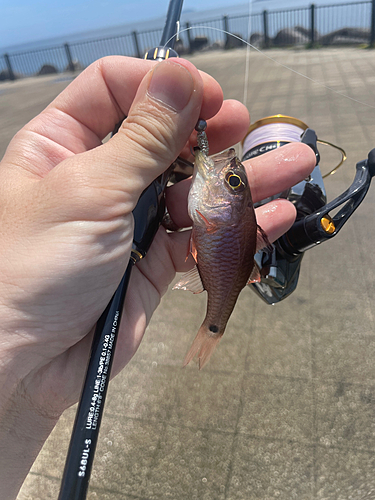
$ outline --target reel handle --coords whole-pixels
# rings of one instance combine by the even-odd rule
[[[315,246],[336,236],[343,226],[358,207],[363,200],[370,186],[371,180],[375,173],[375,149],[370,151],[367,159],[357,163],[356,168],[356,174],[353,182],[347,190],[335,199],[313,213],[304,217],[303,219],[297,220],[289,231],[278,240],[278,244],[286,254],[294,256],[298,255]],[[332,217],[328,214],[330,212],[340,207],[343,207]]]

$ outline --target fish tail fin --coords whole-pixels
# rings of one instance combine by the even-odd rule
[[[201,370],[209,360],[216,346],[222,337],[222,333],[212,333],[208,327],[204,323],[200,328],[193,342],[193,343],[184,360],[183,366],[186,366],[197,355],[199,363],[199,369]]]

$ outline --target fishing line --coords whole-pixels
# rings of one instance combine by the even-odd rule
[[[375,109],[375,106],[349,96],[341,92],[336,90],[331,87],[300,72],[280,62],[268,55],[264,52],[244,39],[236,35],[225,30],[213,27],[201,25],[197,25],[180,30],[179,34],[183,33],[183,32],[199,28],[204,29],[209,29],[223,33],[233,37],[241,41],[255,50],[271,61],[280,66],[292,72],[297,75],[306,79],[340,96],[348,99],[352,101],[370,108]],[[166,43],[164,47],[168,46],[166,45],[177,35],[173,35]]]
[[[246,108],[247,106],[248,88],[249,84],[250,64],[250,53],[251,45],[247,43],[246,48],[245,68],[244,85],[244,90],[243,103]],[[249,0],[248,18],[247,35],[247,39],[250,39],[251,27],[252,2],[252,0]]]

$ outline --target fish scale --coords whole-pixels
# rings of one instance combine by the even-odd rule
[[[255,251],[253,238],[244,238],[243,242],[237,241],[240,235],[245,234],[245,228],[252,224],[251,209],[247,208],[248,216],[244,218],[242,225],[230,226],[216,232],[212,235],[208,235],[203,231],[195,231],[196,242],[200,250],[198,254],[198,268],[204,288],[208,294],[206,317],[204,323],[209,325],[215,324],[218,328],[217,336],[222,336],[229,318],[232,312],[240,292],[247,282],[253,267],[253,259],[247,259],[246,256],[254,255]]]
[[[196,149],[194,172],[188,199],[188,210],[193,223],[191,242],[191,253],[196,262],[196,269],[186,274],[174,287],[199,293],[205,289],[208,295],[206,316],[184,361],[184,367],[197,355],[200,369],[206,364],[223,334],[240,292],[245,286],[254,271],[254,255],[256,250],[257,226],[255,214],[245,169],[235,154],[233,149],[209,158],[204,151]]]

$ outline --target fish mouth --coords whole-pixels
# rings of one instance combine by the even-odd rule
[[[210,170],[212,170],[214,166],[214,162],[204,153],[199,149],[195,151],[195,161],[194,163],[196,167],[197,172],[207,181],[208,177]]]
[[[195,159],[194,164],[196,167],[196,169],[202,177],[206,180],[208,179],[208,175],[214,171],[218,174],[225,168],[231,164],[233,159],[236,158],[236,154],[235,149],[231,148],[225,151],[216,154],[210,157],[206,155],[203,151],[196,147],[195,152]]]

